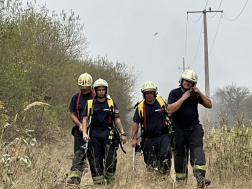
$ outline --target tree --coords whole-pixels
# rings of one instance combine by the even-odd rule
[[[248,87],[240,86],[237,87],[235,84],[231,84],[233,85],[228,85],[223,88],[217,88],[215,93],[214,96],[216,100],[216,102],[225,107],[231,114],[233,117],[235,114],[235,113],[242,110],[242,101],[243,101],[249,96],[250,92]]]

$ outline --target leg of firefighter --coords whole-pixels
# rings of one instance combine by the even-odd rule
[[[169,133],[165,133],[159,137],[159,151],[158,155],[159,165],[160,166],[159,169],[160,173],[165,174],[170,174],[171,162],[171,144],[170,137]]]
[[[184,184],[187,182],[188,174],[188,158],[187,160],[188,147],[185,145],[186,141],[186,137],[183,129],[176,127],[175,131],[174,132],[173,144],[174,148],[174,164],[176,175],[176,182],[179,184]]]
[[[70,178],[71,179],[66,182],[69,184],[80,184],[82,175],[84,168],[86,157],[84,149],[80,148],[85,142],[83,141],[82,134],[79,130],[76,129],[74,132],[74,157],[72,163]]]
[[[117,161],[117,152],[118,146],[117,141],[113,142],[108,141],[110,142],[106,145],[105,156],[105,165],[106,167],[105,174],[107,181],[108,184],[113,184],[115,180],[115,176]]]
[[[155,148],[155,138],[145,138],[143,143],[141,144],[143,148],[142,147],[144,157],[144,161],[146,164],[147,172],[153,172],[155,169],[159,169],[157,167],[157,155],[156,155],[158,150],[159,149]]]
[[[103,167],[103,156],[104,152],[103,145],[103,141],[93,136],[89,142],[89,152],[88,156],[90,167],[91,172],[94,184],[101,184],[104,182]]]
[[[194,128],[194,130],[190,136],[189,138],[190,154],[190,162],[193,167],[194,176],[196,177],[197,181],[197,187],[200,188],[205,188],[203,187],[208,186],[212,183],[211,182],[210,180],[205,178],[206,171],[206,167],[205,165],[206,163],[205,158],[205,154],[203,148],[203,138],[204,132],[201,124],[197,124]]]

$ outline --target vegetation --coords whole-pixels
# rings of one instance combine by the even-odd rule
[[[86,48],[88,44],[83,32],[83,26],[79,22],[80,19],[72,11],[69,17],[63,10],[59,16],[53,12],[50,16],[48,9],[44,6],[36,7],[35,4],[28,3],[25,9],[22,6],[22,1],[16,0],[4,0],[0,2],[0,67],[0,81],[1,85],[0,92],[0,122],[2,126],[10,120],[11,120],[29,104],[38,101],[44,101],[52,106],[45,108],[41,108],[43,113],[34,118],[33,124],[24,126],[30,129],[36,129],[35,137],[39,140],[45,130],[53,130],[58,127],[72,127],[67,111],[70,100],[73,94],[79,91],[76,82],[80,74],[87,72],[91,74],[94,80],[102,78],[108,81],[110,94],[113,98],[120,110],[122,116],[121,118],[124,125],[129,125],[126,116],[132,109],[132,102],[134,95],[134,88],[136,84],[138,76],[136,72],[130,67],[123,63],[119,62],[114,63],[109,61],[106,57],[99,57],[95,59],[91,59],[87,58]],[[4,127],[0,126],[0,132]],[[41,129],[39,131],[35,128]]]
[[[211,112],[212,121],[218,121],[219,113],[220,111],[223,115],[224,111],[228,116],[227,118],[228,122],[232,122],[234,117],[239,114],[243,114],[245,121],[245,125],[248,126],[252,124],[250,122],[252,114],[250,110],[251,110],[252,106],[252,96],[250,91],[248,87],[240,86],[236,86],[235,84],[231,84],[226,86],[222,88],[217,88],[213,96],[211,97],[213,102],[213,108]]]
[[[94,80],[102,78],[109,82],[109,92],[120,109],[124,126],[128,124],[126,116],[131,110],[135,94],[134,89],[137,83],[138,73],[132,68],[121,62],[111,62],[105,57],[98,57],[94,59],[87,58],[86,48],[88,44],[83,32],[83,25],[79,24],[79,17],[72,12],[69,17],[63,12],[59,15],[54,13],[50,15],[45,6],[36,7],[35,4],[28,3],[25,9],[22,5],[22,1],[0,0],[0,7],[0,112],[0,188],[31,188],[35,189],[66,188],[66,182],[71,165],[73,144],[70,129],[72,125],[67,110],[71,96],[78,91],[76,80],[80,74],[87,72],[91,74]],[[213,181],[212,188],[249,188],[252,183],[250,176],[252,172],[252,127],[244,123],[251,118],[252,97],[247,87],[237,87],[233,85],[216,91],[216,105],[221,104],[218,108],[218,123],[204,136],[208,170],[207,174]],[[142,155],[136,155],[136,171],[132,171],[132,161],[131,144],[129,140],[125,147],[128,152],[126,156],[119,149],[118,166],[115,184],[102,188],[171,188],[174,181],[174,169],[169,177],[162,177],[155,173],[146,173]],[[190,168],[190,175],[186,188],[195,188],[196,182],[192,175],[192,171]],[[228,120],[232,117],[233,121]]]

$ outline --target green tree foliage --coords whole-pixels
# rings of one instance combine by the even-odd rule
[[[234,114],[242,109],[242,101],[246,99],[249,95],[250,93],[249,88],[241,86],[237,86],[233,84],[232,85],[228,85],[223,88],[217,88],[217,89],[214,95],[217,102],[221,105],[228,109],[228,111],[232,114],[230,115],[234,115]]]
[[[111,62],[105,57],[99,57],[95,59],[87,61],[84,65],[88,71],[93,77],[94,81],[100,78],[104,79],[108,82],[109,86],[109,93],[119,108],[122,122],[125,126],[130,123],[127,118],[127,114],[133,110],[133,106],[135,94],[135,88],[137,84],[138,73],[134,71],[134,68],[128,66],[124,63],[117,62],[115,63]]]
[[[2,105],[0,119],[1,123],[13,118],[19,113],[29,104],[35,101],[45,101],[53,105],[42,111],[43,115],[35,115],[41,120],[46,117],[47,121],[43,122],[48,125],[53,120],[52,126],[57,126],[70,125],[69,113],[67,111],[71,96],[78,91],[77,80],[80,74],[87,72],[91,74],[94,80],[102,78],[108,81],[110,93],[120,110],[122,120],[126,125],[126,116],[131,109],[133,97],[138,75],[132,68],[123,63],[118,62],[113,63],[105,58],[88,59],[86,49],[88,44],[83,32],[83,26],[79,22],[79,18],[72,11],[68,17],[63,10],[60,15],[54,13],[50,14],[48,10],[45,6],[36,7],[36,3],[28,3],[24,9],[21,0],[2,0],[0,3],[0,81],[1,85],[0,92],[0,101]],[[43,125],[42,121],[30,121],[32,122]],[[32,124],[27,124],[33,127],[39,127]]]

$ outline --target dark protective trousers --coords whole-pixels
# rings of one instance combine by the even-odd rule
[[[74,127],[72,133],[74,136],[74,157],[72,163],[71,171],[73,172],[74,171],[80,172],[82,173],[84,169],[86,157],[85,150],[81,148],[85,143],[84,139],[83,141],[83,136],[82,132],[79,131],[78,127]]]
[[[175,170],[177,179],[184,180],[186,180],[188,176],[188,169],[187,165],[189,152],[190,150],[190,163],[193,168],[194,172],[194,176],[198,179],[201,179],[198,177],[205,177],[205,165],[206,163],[205,158],[205,154],[203,148],[203,141],[204,131],[201,124],[197,124],[186,127],[182,127],[182,126],[174,122],[173,127],[174,131],[173,142],[174,158]]]
[[[142,151],[143,149],[144,160],[147,166],[151,165],[154,168],[158,168],[158,171],[159,169],[161,173],[169,173],[171,166],[171,144],[170,135],[167,131],[167,133],[160,134],[159,136],[155,137],[146,137],[142,138],[141,145]]]
[[[113,177],[115,173],[116,169],[117,159],[117,153],[118,145],[119,143],[113,139],[114,140],[109,140],[109,130],[105,130],[107,131],[94,132],[90,131],[90,136],[88,156],[92,177],[94,181],[97,180],[104,178],[104,176],[109,177]]]

